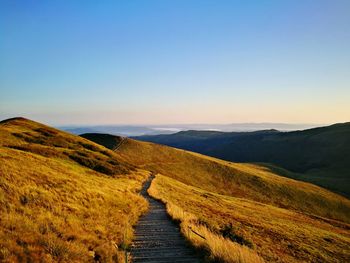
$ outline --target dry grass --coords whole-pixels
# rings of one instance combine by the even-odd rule
[[[150,173],[134,168],[113,152],[75,136],[29,121],[20,119],[0,124],[0,262],[90,262],[95,258],[102,262],[124,262],[124,251],[120,249],[129,245],[132,238],[132,225],[136,223],[138,218],[147,208],[147,202],[136,193],[141,187],[142,183]],[[90,167],[74,160],[71,155],[84,153],[86,158],[90,157],[95,163]],[[107,164],[111,171],[101,170],[98,166]]]
[[[195,153],[155,144],[127,139],[125,143],[119,148],[117,152],[131,163],[138,165],[143,168],[171,177],[185,184],[200,188],[207,191],[224,195],[237,197],[292,210],[332,219],[339,220],[350,223],[350,201],[343,197],[332,192],[312,184],[299,181],[280,176],[265,167],[253,164],[249,164],[233,163]]]
[[[238,263],[260,263],[264,261],[255,251],[245,246],[232,242],[231,240],[213,232],[207,227],[201,223],[199,219],[192,214],[184,211],[183,209],[170,202],[167,202],[166,206],[168,214],[175,220],[180,222],[181,232],[196,248],[206,251],[209,256],[209,260],[217,262]],[[149,191],[152,196],[156,196],[156,191],[153,186]]]
[[[235,242],[254,249],[265,261],[280,262],[312,261],[323,262],[346,262],[350,260],[350,200],[317,186],[280,176],[265,167],[253,164],[242,164],[228,162],[206,156],[155,144],[135,141],[129,139],[117,150],[125,159],[142,167],[164,175],[157,177],[152,185],[157,191],[153,194],[167,203],[177,204],[183,210],[196,216],[201,224],[207,227],[211,232],[228,237]]]
[[[183,233],[196,245],[204,241],[196,235],[187,231],[189,226],[204,237],[208,232],[214,235],[213,242],[209,244],[203,244],[210,251],[213,258],[218,257],[226,262],[239,262],[236,255],[233,259],[225,258],[227,246],[225,246],[227,238],[232,240],[237,246],[228,248],[228,254],[239,254],[240,248],[245,247],[244,253],[247,257],[246,261],[249,262],[253,250],[266,261],[275,262],[297,262],[301,261],[314,262],[348,262],[350,258],[350,225],[341,222],[289,210],[245,199],[222,195],[191,186],[165,176],[157,175],[152,183],[149,193],[167,204],[169,213],[173,218],[185,223],[181,225]],[[181,208],[175,208],[174,204]],[[226,239],[219,237],[224,235]]]

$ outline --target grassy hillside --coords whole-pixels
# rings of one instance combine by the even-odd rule
[[[113,149],[119,145],[123,140],[123,137],[106,134],[92,133],[84,133],[86,134],[82,134],[81,137],[85,138],[98,144],[102,145],[107,148],[109,149]]]
[[[151,143],[137,141],[127,138],[124,143],[118,148],[117,152],[131,163],[160,174],[152,185],[151,194],[172,205],[177,204],[181,210],[185,211],[184,215],[191,214],[196,218],[194,225],[204,226],[212,232],[218,234],[226,235],[234,241],[254,249],[267,261],[281,261],[285,262],[296,261],[298,257],[312,261],[336,261],[350,258],[350,252],[348,248],[350,244],[350,200],[315,185],[286,178],[281,176],[273,170],[263,166],[252,164],[233,163],[198,154]]]
[[[280,132],[273,130],[255,132],[231,133],[200,131],[192,131],[182,132],[171,135],[147,136],[137,138],[143,140],[154,142],[201,153],[226,160],[238,162],[260,162],[274,164],[291,171],[285,175],[299,179],[314,183],[350,197],[350,123],[344,123],[301,131],[289,132]]]
[[[280,176],[269,169],[265,167],[253,164],[233,163],[195,153],[146,142],[139,142],[128,138],[118,150],[121,155],[131,163],[139,166],[173,178],[186,184],[202,188],[202,189],[220,194],[239,197],[287,208],[345,221],[350,223],[350,202],[349,200],[315,185],[298,181]]]
[[[272,262],[348,262],[350,258],[350,225],[287,209],[280,208],[243,198],[238,198],[233,196],[221,195],[182,183],[166,176],[157,175],[149,191],[151,195],[167,203],[170,214],[176,219],[182,221],[182,232],[194,243],[203,243],[203,246],[210,246],[217,258],[223,258],[221,250],[216,252],[215,244],[210,244],[212,237],[208,232],[215,233],[244,246],[254,249],[265,261]],[[181,208],[181,212],[174,210],[174,205]],[[260,262],[255,259],[247,262]],[[202,239],[198,234],[204,236],[206,240]],[[231,251],[228,255],[235,253]]]
[[[118,261],[123,262],[124,251],[119,250],[130,242],[132,235],[132,224],[136,222],[139,216],[147,207],[146,201],[136,193],[149,173],[136,168],[128,163],[116,153],[80,137],[68,134],[41,124],[21,118],[17,118],[0,122],[0,262],[91,262],[94,258],[103,262]]]

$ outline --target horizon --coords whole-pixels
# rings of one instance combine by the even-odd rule
[[[89,133],[96,133],[109,134],[129,137],[149,135],[158,135],[175,134],[179,132],[194,131],[212,131],[228,133],[233,132],[249,132],[273,130],[281,132],[303,131],[315,128],[326,127],[331,126],[336,124],[308,124],[274,123],[232,123],[228,124],[184,124],[146,125],[148,124],[140,125],[123,125],[119,124],[115,125],[110,124],[104,125],[75,125],[55,126],[58,128],[77,135]]]
[[[58,125],[62,127],[69,126],[152,126],[150,127],[156,126],[161,126],[159,127],[168,126],[176,125],[174,126],[198,125],[198,126],[203,125],[220,125],[224,126],[233,125],[265,125],[263,124],[272,125],[276,124],[279,125],[332,125],[342,123],[346,123],[348,122],[326,123],[293,123],[273,122],[234,122],[230,123],[164,123],[160,124],[146,123],[135,124],[121,123],[115,123],[117,124],[110,123],[102,124],[104,123],[98,124],[93,124],[95,123],[87,124],[76,124],[74,123],[70,124]],[[57,125],[53,124],[51,124],[55,126]]]
[[[320,125],[348,122],[350,118],[350,75],[350,2],[341,0],[333,1],[256,1],[183,1],[169,2],[152,0],[148,1],[87,3],[82,1],[41,3],[37,2],[6,1],[0,2],[0,28],[4,36],[0,44],[1,61],[0,66],[0,120],[20,116],[56,126],[131,125],[223,125],[249,123],[307,124]]]
[[[348,121],[341,122],[323,123],[313,123],[291,122],[228,122],[216,123],[212,122],[204,123],[181,123],[183,122],[175,123],[133,123],[97,123],[99,122],[93,123],[67,123],[61,124],[59,123],[47,122],[32,118],[23,116],[11,116],[4,118],[0,119],[0,121],[4,121],[9,119],[22,118],[28,119],[36,122],[57,127],[82,127],[105,126],[133,126],[131,127],[146,126],[154,127],[158,126],[160,127],[173,126],[185,126],[192,125],[194,126],[209,125],[227,126],[232,125],[285,125],[296,126],[300,125],[319,126],[327,126],[336,124],[340,124],[350,122]]]

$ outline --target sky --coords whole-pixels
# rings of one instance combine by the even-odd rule
[[[76,124],[146,124],[270,122],[295,123],[333,123],[350,121],[350,0],[249,0],[245,1],[199,0],[187,0],[77,1],[0,0],[0,119],[22,116],[53,125]]]

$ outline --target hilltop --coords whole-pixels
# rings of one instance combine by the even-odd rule
[[[127,162],[118,154],[90,141],[24,118],[14,118],[0,122],[0,262],[91,262],[94,258],[104,262],[116,261],[124,263],[124,252],[120,248],[130,243],[132,236],[132,225],[147,208],[147,202],[136,193],[149,173],[138,168]]]
[[[285,176],[314,183],[342,194],[346,196],[350,196],[350,179],[349,175],[350,165],[350,123],[343,123],[329,126],[299,131],[289,132],[280,132],[276,130],[269,130],[253,132],[233,132],[197,131],[185,131],[170,135],[147,136],[135,137],[135,139],[158,143],[182,149],[193,151],[226,160],[237,162],[248,162],[265,163],[269,168],[276,169]],[[286,170],[279,169],[276,165]]]
[[[267,261],[297,261],[295,259],[332,261],[332,255],[342,259],[350,258],[350,251],[346,249],[350,244],[349,234],[350,200],[315,185],[287,178],[279,175],[275,170],[256,164],[233,163],[191,152],[147,142],[142,142],[127,138],[116,151],[129,162],[158,174],[151,187],[150,193],[157,198],[168,204],[169,213],[182,222],[188,222],[186,218],[193,216],[196,220],[191,219],[199,228],[204,226],[214,233],[225,233],[234,241],[254,249]],[[172,212],[175,203],[182,212],[176,214]],[[332,241],[327,242],[329,236]]]

